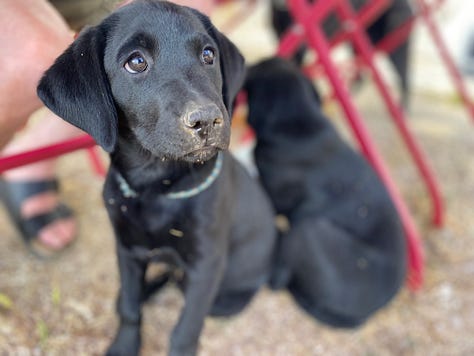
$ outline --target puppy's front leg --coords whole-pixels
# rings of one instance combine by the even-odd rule
[[[185,295],[185,303],[180,316],[178,323],[174,329],[171,337],[169,355],[172,356],[194,356],[197,351],[199,337],[203,326],[204,320],[209,311],[216,296],[222,277],[224,271],[226,258],[223,255],[207,256],[199,261],[191,268],[187,272]]]
[[[114,340],[107,352],[107,356],[118,355],[129,356],[138,355],[141,344],[140,330],[141,316],[141,305],[143,298],[146,264],[134,258],[119,245],[117,251],[121,287],[117,301],[117,309],[120,319],[120,325]]]

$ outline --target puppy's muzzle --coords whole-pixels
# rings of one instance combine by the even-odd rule
[[[210,105],[204,106],[193,109],[187,112],[183,117],[184,125],[188,128],[199,134],[200,138],[206,138],[212,130],[219,129],[223,126],[224,123],[223,114],[219,108],[216,105],[212,104]]]

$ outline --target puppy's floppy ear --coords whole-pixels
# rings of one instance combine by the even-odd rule
[[[85,30],[56,61],[45,73],[40,82],[37,89],[38,95],[48,108],[63,119],[90,134],[100,146],[108,152],[113,151],[117,138],[117,113],[103,62],[105,46],[107,37],[105,27],[97,26]]]
[[[243,57],[235,45],[226,37],[213,26],[208,30],[211,35],[218,44],[220,56],[220,64],[223,81],[223,89],[222,87],[224,103],[229,111],[230,113],[232,110],[232,104],[243,83],[245,76],[245,62]]]
[[[226,36],[216,29],[207,16],[204,15],[194,10],[195,13],[204,25],[208,33],[214,40],[217,43],[220,56],[220,65],[223,81],[223,86],[222,91],[224,103],[228,111],[231,112],[233,102],[243,83],[245,76],[245,62],[243,57],[237,48]]]

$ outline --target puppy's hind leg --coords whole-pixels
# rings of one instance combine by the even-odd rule
[[[295,299],[305,310],[316,318],[328,324],[338,327],[353,327],[358,325],[390,300],[403,282],[405,260],[402,246],[396,247],[398,239],[403,241],[403,234],[399,237],[389,232],[364,239],[343,229],[327,219],[321,218],[316,220],[306,219],[294,225],[288,239],[296,245],[290,262],[293,275],[289,284],[288,289]]]
[[[216,317],[226,317],[234,315],[240,312],[245,308],[252,298],[256,293],[258,289],[254,288],[246,290],[238,291],[229,291],[225,293],[219,295],[214,302],[209,315]]]

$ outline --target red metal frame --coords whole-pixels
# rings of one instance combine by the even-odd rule
[[[327,40],[331,47],[345,40],[350,40],[359,53],[361,61],[370,71],[377,87],[381,94],[386,106],[410,153],[419,172],[425,183],[431,198],[433,209],[433,223],[440,228],[443,224],[444,216],[443,203],[439,187],[435,177],[430,168],[424,155],[406,125],[405,113],[392,97],[388,88],[374,63],[374,50],[364,31],[365,27],[374,21],[370,16],[377,16],[390,5],[390,0],[369,0],[365,6],[355,13],[349,1],[345,0],[333,0],[331,1],[317,1],[313,4],[308,4],[306,11],[311,12],[307,19],[308,23],[319,23],[335,9],[340,18],[344,28],[333,38]],[[286,57],[292,55],[305,40],[305,36],[298,22],[282,39],[278,54]],[[307,72],[316,72],[313,68]],[[401,41],[398,37],[396,41]]]
[[[377,18],[390,4],[392,0],[383,0],[371,1],[369,0],[355,15],[357,21],[363,28],[367,28],[370,24],[374,22]],[[295,53],[299,46],[305,39],[305,34],[297,24],[296,26],[291,29],[291,35],[287,34],[281,38],[278,49],[278,54],[285,57]],[[335,7],[340,0],[332,0],[317,5],[320,12],[312,12],[309,16],[308,21],[312,21],[314,23],[321,23]],[[332,47],[333,47],[349,39],[349,31],[340,31],[332,38],[328,40]]]
[[[282,46],[291,43],[291,48],[296,49],[303,40],[317,52],[319,62],[323,67],[343,110],[363,153],[374,167],[387,188],[401,217],[407,238],[409,257],[409,272],[408,281],[411,288],[415,289],[421,286],[423,280],[424,256],[419,233],[406,205],[398,191],[383,160],[378,152],[362,119],[351,99],[348,91],[340,77],[338,72],[330,57],[331,44],[321,29],[320,23],[332,10],[336,10],[338,14],[347,26],[348,37],[359,52],[367,65],[370,69],[376,84],[381,93],[388,108],[414,157],[420,171],[431,191],[435,206],[435,218],[441,220],[442,210],[434,179],[426,165],[423,157],[405,124],[403,112],[392,98],[386,86],[373,61],[373,50],[369,40],[350,3],[345,0],[333,0],[315,1],[312,5],[305,0],[288,0],[289,9],[297,25],[282,39]],[[280,47],[279,54],[287,54]],[[284,50],[288,50],[287,46]]]
[[[468,92],[461,75],[454,62],[442,38],[438,28],[433,20],[431,7],[427,4],[425,0],[416,0],[423,20],[429,31],[428,31],[432,38],[450,75],[453,80],[454,84],[470,115],[472,120],[474,120],[474,103],[470,98]],[[442,4],[445,0],[434,1],[435,6]]]
[[[379,51],[390,53],[400,45],[406,38],[412,29],[416,20],[421,19],[428,29],[428,33],[431,37],[440,55],[440,57],[448,72],[458,93],[466,108],[472,120],[474,120],[474,103],[469,94],[463,79],[455,63],[450,54],[438,28],[433,19],[433,12],[440,8],[444,4],[445,0],[435,0],[428,2],[425,0],[416,0],[417,9],[418,11],[416,15],[412,17],[399,27],[386,36],[386,37],[374,46]]]
[[[89,156],[95,171],[98,174],[104,176],[106,171],[105,168],[96,151],[96,143],[89,135],[84,135],[79,137],[71,139],[58,143],[21,153],[2,157],[0,157],[0,173],[4,172],[4,171],[43,160],[49,159],[80,149],[88,149]]]
[[[383,39],[373,46],[376,50],[389,54],[403,42],[412,30],[416,20],[420,17],[426,25],[435,45],[459,95],[472,119],[474,120],[474,103],[470,98],[468,91],[463,79],[450,54],[433,19],[432,14],[444,4],[445,0],[434,0],[430,2],[423,0],[416,0],[418,9],[417,16],[413,16]],[[385,86],[381,86],[377,77],[373,75],[377,85],[383,96],[387,107],[410,152],[431,196],[433,209],[433,223],[440,228],[444,221],[444,213],[442,199],[438,185],[421,151],[418,147],[415,140],[407,129],[403,117],[403,111],[395,107],[387,97],[387,90]],[[355,14],[357,21],[362,27],[366,27],[374,20],[373,18],[390,4],[390,0],[376,0],[369,2]],[[292,35],[285,36],[281,42],[280,51],[283,54],[293,53],[304,39],[300,28],[295,28]],[[334,38],[329,41],[332,46],[348,39],[354,31],[347,31],[347,24],[346,31],[342,31]],[[356,58],[356,68],[361,62],[373,72],[372,66],[364,59]],[[318,73],[318,68],[313,65],[305,68],[306,73]],[[327,8],[339,4],[339,0],[332,3],[328,1],[321,10],[327,12]],[[323,14],[319,12],[318,16],[312,16],[311,20],[320,19]]]

